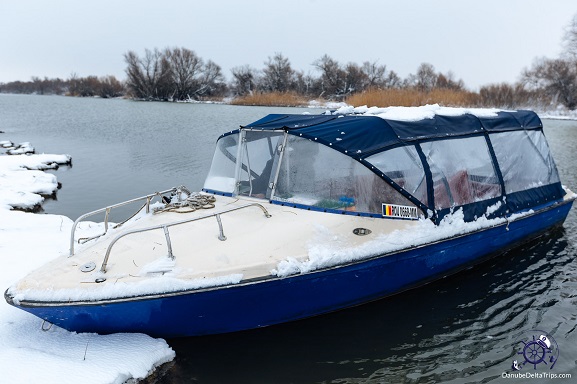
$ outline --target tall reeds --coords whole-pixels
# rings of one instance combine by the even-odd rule
[[[294,92],[270,92],[264,93],[260,92],[256,92],[251,95],[242,96],[236,98],[231,101],[231,104],[236,105],[265,106],[289,106],[293,107],[300,106],[304,106],[308,105],[309,101],[304,95],[300,95]]]
[[[479,105],[479,94],[462,90],[436,89],[427,92],[413,89],[373,89],[367,91],[349,96],[344,100],[348,105],[357,106],[361,106],[366,105],[370,107],[375,106],[379,107],[398,106],[419,106],[429,104],[439,104],[444,106],[463,107],[471,107]]]

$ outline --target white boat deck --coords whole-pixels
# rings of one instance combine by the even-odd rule
[[[71,257],[61,257],[33,272],[12,288],[18,291],[60,290],[69,291],[106,289],[110,297],[111,284],[126,283],[145,284],[161,275],[189,282],[214,279],[240,274],[244,280],[270,277],[273,269],[277,268],[279,262],[290,257],[300,261],[308,259],[309,247],[314,244],[337,242],[351,248],[384,234],[413,225],[414,221],[396,220],[324,213],[270,204],[267,200],[216,196],[215,208],[198,210],[190,213],[165,212],[154,214],[144,214],[114,230],[97,240],[91,240],[83,246]],[[214,216],[199,220],[168,227],[174,259],[170,259],[164,229],[159,229],[126,235],[116,242],[111,250],[105,273],[99,272],[109,244],[116,237],[126,232],[220,213],[226,241],[219,240],[219,225]],[[257,205],[229,212],[225,211],[252,203],[260,203],[267,209],[271,216],[267,218]],[[372,234],[360,236],[353,233],[354,228],[369,228]],[[96,268],[89,272],[82,272],[80,267],[91,262],[96,263]],[[94,297],[88,293],[77,295],[83,297]],[[98,278],[106,278],[104,282],[96,283]]]

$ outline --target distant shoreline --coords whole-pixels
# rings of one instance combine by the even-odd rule
[[[153,100],[137,99],[123,96],[111,98],[104,98],[97,96],[73,96],[52,94],[42,95],[34,93],[4,93],[0,92],[0,95],[15,96],[51,96],[74,97],[100,99],[119,99],[138,102],[169,102],[189,104],[218,104],[244,106],[267,107],[290,107],[308,109],[314,108],[332,110],[344,107],[352,106],[357,107],[363,105],[382,108],[402,106],[417,106],[431,104],[438,104],[442,106],[465,108],[493,108],[506,110],[519,109],[526,109],[535,111],[542,119],[561,120],[577,120],[577,110],[569,110],[560,105],[549,108],[530,106],[521,106],[514,108],[498,106],[458,105],[446,104],[442,102],[434,102],[417,105],[403,105],[399,104],[381,105],[371,105],[367,103],[356,105],[341,102],[301,98],[296,103],[293,95],[289,95],[287,100],[275,95],[268,98],[266,96],[247,99],[235,98],[219,98],[211,100],[193,100],[195,99],[173,101],[161,100]]]

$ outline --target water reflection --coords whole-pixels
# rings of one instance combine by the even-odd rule
[[[168,340],[178,355],[173,366],[158,383],[178,383],[185,382],[220,383],[224,382],[277,383],[362,383],[400,382],[415,383],[446,382],[484,382],[500,379],[502,372],[509,370],[514,353],[513,346],[525,330],[545,328],[556,337],[563,354],[575,356],[577,349],[567,339],[575,327],[566,321],[576,317],[572,293],[576,290],[574,247],[568,243],[566,233],[561,229],[470,270],[414,290],[370,304],[324,316],[268,328],[226,335]],[[570,372],[575,365],[566,359],[563,365],[556,366],[557,372]],[[567,311],[568,319],[559,318],[555,315]]]

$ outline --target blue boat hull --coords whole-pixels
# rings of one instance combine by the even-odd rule
[[[563,223],[572,205],[572,200],[550,206],[512,222],[434,243],[341,266],[284,278],[275,278],[238,284],[231,286],[138,298],[131,298],[90,304],[58,303],[22,303],[18,307],[52,323],[71,331],[107,333],[124,332],[140,332],[159,337],[175,337],[204,335],[230,332],[262,327],[309,317],[372,301],[425,283],[459,271],[531,239]],[[7,301],[11,303],[11,298],[6,295]]]

